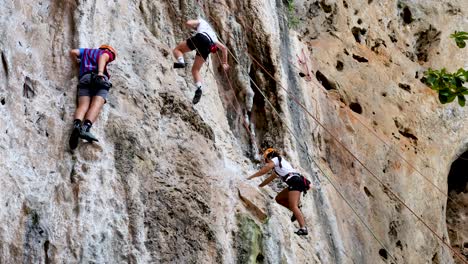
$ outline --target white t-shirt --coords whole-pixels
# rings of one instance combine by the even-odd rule
[[[208,34],[213,42],[213,43],[217,43],[218,41],[217,36],[215,32],[209,23],[203,19],[199,18],[199,20],[198,18],[199,24],[197,28],[197,33],[204,33]]]
[[[280,168],[279,163],[279,159],[276,157],[271,159],[275,165],[274,169],[275,171],[278,175],[279,176],[283,178],[290,173],[297,173],[297,171],[293,169],[290,163],[286,161],[282,156],[281,158],[281,162],[282,168]]]

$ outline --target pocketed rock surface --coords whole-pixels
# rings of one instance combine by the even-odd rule
[[[422,223],[427,224],[445,243],[453,245],[467,260],[467,225],[459,224],[467,215],[466,206],[453,205],[447,210],[447,179],[452,162],[468,149],[468,111],[455,103],[440,105],[436,94],[420,81],[427,68],[456,70],[467,65],[468,55],[448,37],[453,31],[467,30],[467,0],[400,0],[378,1],[346,0],[294,1],[225,0],[215,1],[176,0],[150,1],[43,0],[39,1],[0,0],[0,205],[0,263],[412,263],[464,263]],[[92,130],[100,141],[93,144],[82,142],[73,153],[67,147],[76,105],[77,65],[69,58],[68,50],[80,47],[97,47],[105,42],[118,50],[117,60],[108,66],[113,85],[108,100]],[[306,238],[294,235],[298,223],[290,223],[291,213],[274,202],[274,196],[286,186],[278,180],[264,188],[257,188],[262,179],[244,180],[260,167],[259,149],[265,140],[271,141],[297,169],[313,182],[314,188],[300,199],[310,233]],[[184,25],[185,19],[204,16],[213,26],[232,53],[227,74],[222,71],[217,54],[213,54],[201,71],[206,84],[200,103],[194,106],[191,102],[195,89],[189,69],[173,70],[172,47],[192,34]],[[184,56],[190,66],[193,61],[194,53]],[[462,193],[455,201],[466,201]]]

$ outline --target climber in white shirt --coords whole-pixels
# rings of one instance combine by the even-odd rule
[[[267,148],[264,153],[264,157],[266,165],[246,179],[252,179],[256,177],[259,177],[273,170],[273,172],[270,177],[263,181],[259,186],[262,187],[266,185],[279,176],[288,186],[275,197],[276,202],[292,211],[293,215],[290,220],[294,222],[297,219],[300,226],[299,230],[294,233],[300,235],[307,235],[308,232],[303,215],[299,207],[300,196],[301,192],[306,193],[310,188],[310,182],[293,168],[289,162],[282,158],[277,150],[272,148]]]
[[[200,18],[196,20],[189,20],[186,22],[186,26],[197,31],[196,35],[193,36],[184,41],[180,42],[173,51],[173,55],[178,60],[174,64],[174,68],[185,68],[186,64],[184,60],[183,54],[191,51],[196,50],[196,55],[192,69],[192,73],[197,90],[193,99],[193,104],[199,103],[202,93],[202,78],[200,72],[200,70],[210,53],[214,53],[217,52],[218,48],[222,50],[222,66],[225,71],[229,69],[227,52],[227,48],[221,43],[219,41],[216,34],[210,24],[202,19]]]

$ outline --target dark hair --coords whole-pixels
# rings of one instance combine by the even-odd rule
[[[279,162],[279,167],[282,168],[282,162],[281,164],[282,159],[279,153],[276,150],[271,152],[267,155],[267,158],[271,160],[273,158],[277,157]]]

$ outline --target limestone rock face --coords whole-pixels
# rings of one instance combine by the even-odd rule
[[[447,200],[447,178],[452,162],[468,149],[468,111],[455,104],[440,105],[436,94],[422,83],[423,72],[428,68],[455,70],[466,65],[468,54],[458,48],[448,36],[456,30],[466,30],[467,0],[395,0],[381,1],[343,0],[251,1],[238,0],[202,1],[188,0],[138,1],[54,0],[34,1],[0,0],[0,263],[465,263],[451,252],[446,222]],[[73,153],[67,147],[76,103],[77,67],[67,54],[71,48],[94,47],[107,42],[118,50],[118,58],[108,66],[113,84],[108,101],[92,129],[100,141],[93,144],[82,142]],[[263,188],[257,187],[261,180],[244,180],[260,166],[259,150],[265,140],[271,141],[297,169],[313,182],[314,187],[301,201],[310,235],[301,238],[293,233],[298,223],[290,223],[291,212],[275,203],[274,196],[286,186],[278,180]],[[231,52],[227,75],[221,70],[218,55],[212,54],[208,64],[203,67],[204,93],[200,103],[194,106],[190,103],[195,89],[190,70],[172,70],[172,47],[192,34],[184,25],[185,20],[202,16],[211,23]],[[194,53],[185,56],[190,66]]]

